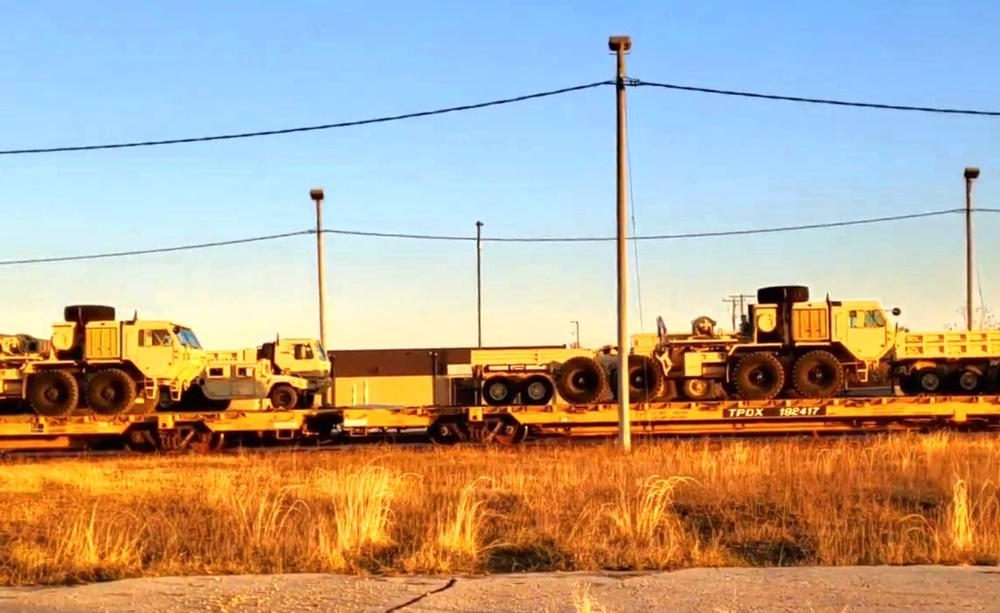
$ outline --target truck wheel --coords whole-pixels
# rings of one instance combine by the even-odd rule
[[[269,399],[272,406],[277,409],[287,410],[294,409],[298,402],[299,395],[296,389],[290,385],[282,383],[273,387],[269,395]]]
[[[795,389],[805,398],[828,398],[834,396],[843,388],[845,377],[841,363],[832,353],[822,350],[814,350],[803,355],[795,363],[792,374]]]
[[[79,386],[75,378],[68,372],[56,370],[42,372],[32,377],[28,384],[27,391],[27,400],[34,411],[41,416],[52,417],[67,416],[77,409],[79,402]]]
[[[535,405],[546,405],[553,397],[555,390],[552,382],[546,375],[533,375],[526,378],[520,385],[520,392],[524,400],[524,404]]]
[[[712,381],[706,379],[696,378],[684,379],[681,388],[684,398],[693,401],[702,401],[710,399],[715,396],[715,386]]]
[[[136,398],[137,394],[136,383],[128,373],[119,369],[109,369],[99,371],[89,378],[85,391],[87,405],[100,415],[118,415],[130,409]]]
[[[956,387],[966,393],[973,394],[979,389],[981,380],[980,374],[972,369],[964,369],[959,371],[955,379]]]
[[[628,380],[630,400],[638,402],[645,402],[650,398],[655,397],[661,393],[665,379],[662,369],[651,357],[643,355],[629,355],[628,360]]]
[[[933,368],[924,368],[917,372],[914,378],[916,382],[919,393],[935,394],[939,392],[942,383],[942,379],[939,373]]]
[[[491,406],[507,406],[511,404],[517,393],[517,387],[514,381],[506,377],[500,376],[496,376],[486,380],[483,385],[482,396],[485,402]]]
[[[760,304],[780,304],[785,303],[806,302],[810,300],[809,287],[797,285],[789,285],[787,286],[772,286],[759,288],[757,292],[757,302]]]
[[[555,380],[556,388],[561,397],[572,404],[589,404],[597,401],[607,393],[608,387],[608,377],[606,372],[598,361],[588,356],[575,356],[562,364]]]
[[[785,382],[785,374],[783,366],[773,354],[765,352],[756,352],[743,356],[737,363],[734,370],[734,382],[737,390],[744,399],[751,400],[767,400],[775,398],[783,389]]]

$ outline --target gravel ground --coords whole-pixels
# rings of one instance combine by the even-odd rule
[[[651,611],[731,613],[748,611],[853,612],[911,611],[925,613],[963,611],[1000,612],[1000,569],[977,567],[862,567],[772,569],[693,569],[669,573],[641,574],[543,574],[458,578],[367,578],[320,575],[245,576],[138,579],[61,588],[0,588],[0,612],[82,612],[87,611],[169,613],[204,611],[235,613],[246,611],[390,613],[394,611],[421,612],[572,612],[585,584],[595,604],[591,610],[612,612]]]

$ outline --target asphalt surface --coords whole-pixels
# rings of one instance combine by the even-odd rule
[[[641,574],[534,574],[460,578],[368,578],[321,575],[242,576],[138,579],[60,588],[0,588],[0,612],[146,612],[151,613],[277,611],[284,613],[324,612],[441,613],[464,611],[525,613],[591,611],[617,612],[652,611],[729,613],[758,611],[861,612],[911,611],[925,613],[965,611],[1000,612],[1000,569],[981,567],[865,567],[754,569],[692,569],[669,573]]]

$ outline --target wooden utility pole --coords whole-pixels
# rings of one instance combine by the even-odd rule
[[[310,190],[310,197],[315,202],[316,218],[317,262],[318,290],[319,324],[320,341],[325,351],[329,351],[327,335],[326,314],[327,288],[325,270],[324,236],[323,229],[322,212],[324,197],[324,190],[317,188]],[[325,405],[333,404],[332,388],[325,393],[323,400]]]
[[[731,295],[724,299],[724,302],[730,304],[732,323],[734,332],[738,332],[739,330],[737,322],[742,320],[742,316],[745,312],[746,306],[746,301],[754,297],[754,295],[738,294],[736,295]],[[737,317],[737,302],[739,306],[740,319]]]
[[[630,345],[627,334],[627,184],[626,133],[626,54],[631,50],[631,39],[627,36],[610,36],[608,48],[616,54],[617,145],[617,320],[618,370],[619,442],[622,448],[627,451],[631,450],[631,432],[628,363]]]
[[[483,344],[482,337],[482,270],[481,266],[482,262],[482,230],[483,222],[477,220],[476,225],[476,239],[477,261],[477,319],[478,341],[478,348],[482,348]]]

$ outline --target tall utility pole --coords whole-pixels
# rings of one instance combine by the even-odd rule
[[[739,330],[737,323],[737,302],[739,306],[740,320],[745,312],[746,304],[746,300],[753,298],[753,295],[739,294],[735,295],[731,295],[723,300],[731,306],[732,324],[734,332],[738,332]]]
[[[481,270],[482,248],[482,235],[481,233],[483,222],[477,220],[476,225],[476,239],[477,261],[477,319],[478,341],[478,347],[482,349],[482,277]]]
[[[628,363],[629,345],[627,333],[627,204],[626,115],[626,64],[625,57],[631,48],[631,40],[629,36],[610,36],[608,44],[610,50],[616,54],[617,142],[617,275],[618,363],[619,441],[623,449],[627,451],[631,450],[631,432]]]
[[[575,345],[574,343],[575,348],[581,348],[580,333],[580,325],[578,320],[573,320],[569,323],[575,324]]]
[[[310,197],[315,202],[316,214],[317,265],[318,285],[318,297],[320,340],[325,350],[329,351],[328,345],[326,321],[326,300],[327,294],[325,268],[324,239],[322,216],[324,193],[323,189],[315,188],[310,191]],[[324,399],[324,404],[332,404],[331,394],[332,390],[328,389]]]
[[[966,307],[967,331],[974,330],[973,290],[973,242],[972,219],[972,183],[981,175],[978,167],[967,167],[964,171],[966,190],[966,281],[967,288]]]

